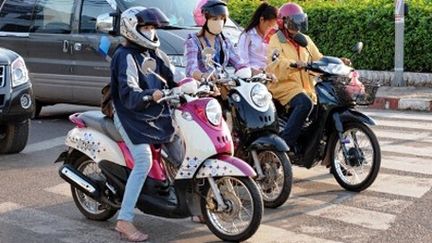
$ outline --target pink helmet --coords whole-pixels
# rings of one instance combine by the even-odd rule
[[[204,14],[202,12],[202,6],[208,1],[206,0],[199,0],[197,3],[193,12],[194,19],[198,27],[199,26],[203,26],[205,24],[206,20]]]
[[[223,16],[228,16],[228,10],[227,6],[225,2],[220,0],[199,0],[197,3],[193,12],[195,22],[196,22],[197,26],[204,26],[204,25],[206,21],[206,15],[214,16],[225,15]]]
[[[293,29],[299,31],[307,31],[308,27],[308,19],[307,14],[303,11],[302,7],[295,3],[289,2],[280,7],[278,15],[278,24],[280,29]]]

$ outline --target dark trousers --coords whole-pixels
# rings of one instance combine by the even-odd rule
[[[286,124],[280,136],[286,141],[287,145],[291,147],[295,146],[297,140],[300,135],[302,127],[306,119],[312,110],[313,106],[312,100],[304,93],[300,93],[293,98],[289,103],[289,107],[290,113]]]

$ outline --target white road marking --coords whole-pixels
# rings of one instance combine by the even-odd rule
[[[65,182],[52,187],[46,188],[44,189],[45,191],[60,195],[68,197],[72,197],[71,192],[70,184]]]
[[[389,156],[385,156],[382,160],[382,167],[385,168],[397,170],[423,174],[432,175],[432,160],[427,159],[407,157]]]
[[[58,137],[50,139],[35,143],[27,145],[23,151],[22,152],[22,153],[27,154],[45,150],[64,144],[65,140],[65,136],[60,136],[62,137]]]
[[[409,197],[420,198],[427,192],[431,189],[432,185],[432,179],[428,178],[421,178],[409,176],[405,176],[390,174],[379,173],[377,178],[373,184],[367,190],[396,195],[407,196]],[[313,181],[335,185],[338,185],[332,174],[330,174],[328,169],[320,167],[316,167],[309,170],[302,168],[297,167],[293,167],[293,174],[295,178]]]
[[[48,235],[62,242],[111,242],[118,237],[115,232],[107,228],[95,226],[83,223],[81,221],[73,220],[63,217],[47,213],[43,211],[25,207],[21,205],[10,202],[0,203],[0,221],[9,224],[40,234]]]

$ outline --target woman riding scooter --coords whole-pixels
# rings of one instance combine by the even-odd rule
[[[174,134],[174,129],[169,109],[166,103],[155,103],[164,96],[161,90],[168,85],[153,75],[145,75],[139,70],[145,57],[151,57],[155,59],[157,64],[156,72],[165,78],[168,82],[173,81],[173,75],[169,67],[169,63],[165,54],[157,48],[160,44],[155,29],[169,22],[167,18],[159,9],[153,8],[134,7],[122,12],[120,23],[120,32],[126,40],[126,44],[118,49],[113,57],[111,65],[111,93],[115,111],[114,116],[114,122],[122,137],[130,151],[135,162],[133,169],[127,181],[126,187],[116,225],[115,230],[129,241],[144,241],[148,239],[148,235],[138,231],[132,223],[134,216],[134,208],[150,169],[152,161],[151,144],[159,144],[169,142]]]

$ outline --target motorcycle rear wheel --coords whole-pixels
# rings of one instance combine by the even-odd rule
[[[213,192],[207,182],[203,192],[204,197],[201,198],[201,210],[208,228],[219,238],[224,241],[235,241],[233,242],[245,241],[255,234],[261,222],[263,211],[263,205],[261,195],[257,185],[251,178],[245,177],[223,177],[214,179],[223,199],[228,208],[224,210],[218,211],[218,205]]]
[[[101,221],[105,221],[111,218],[116,214],[117,210],[108,205],[98,202],[85,194],[79,190],[72,186],[71,185],[71,190],[73,199],[75,204],[82,214],[87,218],[92,220]],[[76,169],[85,175],[92,179],[98,179],[105,178],[101,172],[96,162],[95,162],[85,155],[81,155],[73,164]]]
[[[331,171],[339,185],[346,189],[346,190],[358,192],[365,190],[374,182],[380,169],[381,159],[381,153],[378,141],[372,130],[366,125],[359,123],[345,123],[343,135],[345,145],[348,151],[348,158],[343,155],[340,139],[334,139],[330,145],[331,157]]]

